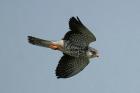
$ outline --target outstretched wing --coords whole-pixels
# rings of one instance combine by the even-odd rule
[[[65,40],[69,40],[73,42],[82,41],[86,43],[87,45],[92,42],[96,41],[96,38],[93,33],[90,32],[87,27],[86,28],[77,16],[77,18],[73,17],[71,17],[69,21],[69,26],[71,31],[67,32],[64,37],[63,39]]]
[[[77,74],[85,68],[89,63],[89,59],[86,57],[80,57],[78,58],[74,57],[64,54],[60,60],[58,65],[56,69],[56,74],[57,78],[68,78],[73,76]]]

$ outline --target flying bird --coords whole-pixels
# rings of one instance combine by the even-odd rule
[[[89,63],[89,59],[92,58],[99,57],[98,52],[96,49],[89,46],[90,43],[96,41],[96,38],[94,34],[90,32],[90,30],[82,23],[78,17],[71,17],[69,20],[69,25],[70,31],[69,31],[64,35],[63,39],[57,41],[45,40],[38,38],[30,36],[28,36],[28,42],[34,45],[50,48],[54,50],[58,50],[62,52],[63,54],[55,71],[56,73],[57,78],[69,78],[77,74],[83,70]]]

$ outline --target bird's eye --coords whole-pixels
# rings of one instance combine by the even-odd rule
[[[92,54],[96,54],[96,52],[94,51],[92,51]]]

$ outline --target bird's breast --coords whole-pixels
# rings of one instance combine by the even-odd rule
[[[71,56],[77,57],[81,56],[85,56],[86,55],[86,51],[87,51],[86,47],[79,45],[76,43],[76,44],[73,42],[69,41],[65,41],[64,44],[63,52]]]

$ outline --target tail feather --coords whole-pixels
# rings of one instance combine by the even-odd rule
[[[45,47],[49,47],[52,42],[50,41],[37,38],[36,37],[28,36],[28,42],[34,45]]]

